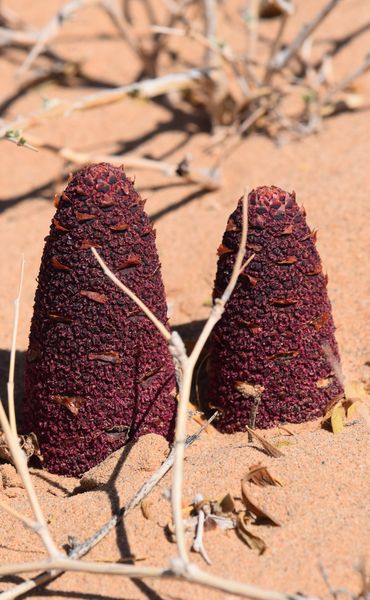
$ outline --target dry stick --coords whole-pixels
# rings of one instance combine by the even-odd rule
[[[29,501],[33,511],[36,523],[32,528],[40,537],[47,551],[50,558],[60,557],[60,553],[53,540],[50,533],[36,494],[32,483],[25,456],[19,444],[18,438],[12,432],[1,399],[0,400],[0,423],[14,463],[21,478],[27,493]]]
[[[7,386],[8,406],[9,420],[10,426],[13,436],[17,437],[16,413],[15,409],[14,392],[14,374],[15,368],[16,346],[16,341],[19,319],[20,301],[22,289],[24,272],[24,255],[22,255],[21,264],[21,270],[20,274],[18,295],[14,301],[14,316],[12,338],[10,358],[9,369],[9,373]]]
[[[164,578],[184,580],[204,586],[256,600],[302,600],[304,596],[296,596],[268,590],[264,590],[252,585],[245,584],[229,580],[204,572],[194,564],[190,564],[187,573],[176,573],[176,567],[165,568],[125,565],[114,563],[110,564],[87,561],[76,561],[66,558],[57,558],[49,561],[36,561],[29,563],[22,563],[17,566],[13,565],[6,567],[0,566],[0,575],[8,575],[48,568],[69,571],[85,572],[95,574],[105,574],[126,576],[130,578]]]
[[[276,55],[280,48],[283,35],[289,18],[289,13],[284,12],[280,20],[279,27],[271,48],[269,58],[267,62],[265,74],[263,80],[262,85],[267,85],[271,80],[274,70],[271,66],[272,65],[273,57]]]
[[[17,72],[18,76],[24,75],[41,53],[42,53],[49,41],[55,37],[64,23],[66,21],[79,9],[87,6],[100,5],[108,12],[113,19],[114,15],[112,7],[111,9],[107,0],[72,0],[64,5],[52,18],[42,30],[38,33],[36,42]]]
[[[177,177],[182,179],[186,182],[199,184],[205,189],[216,189],[220,186],[219,171],[215,170],[192,168],[191,166],[183,173],[179,166],[167,162],[126,155],[105,155],[90,153],[81,153],[69,148],[58,148],[45,143],[45,147],[56,150],[61,157],[66,160],[78,164],[108,162],[116,166],[121,166],[123,163],[125,168],[146,169],[159,172],[168,177]]]
[[[274,72],[279,71],[285,67],[291,59],[295,56],[302,46],[305,41],[314,31],[328,15],[342,0],[330,0],[315,16],[311,21],[303,26],[301,30],[291,44],[286,48],[277,52],[270,62],[269,68]]]
[[[181,507],[183,482],[183,461],[184,457],[187,415],[187,405],[190,397],[192,380],[195,365],[208,338],[213,328],[221,317],[226,303],[230,297],[237,281],[244,256],[247,237],[247,228],[248,218],[247,201],[244,194],[243,201],[243,224],[240,244],[230,281],[220,299],[216,299],[208,319],[189,357],[183,354],[179,358],[183,368],[183,376],[176,422],[175,439],[175,457],[171,499],[177,545],[182,568],[186,573],[189,563],[185,540],[184,526]]]
[[[121,508],[115,515],[96,532],[82,543],[75,545],[68,555],[70,559],[76,560],[85,555],[115,528],[127,514],[139,504],[154,488],[172,467],[174,462],[174,446],[169,455],[159,468],[139,489],[128,502],[125,506]],[[51,581],[63,573],[62,571],[53,572],[47,571],[40,574],[33,579],[24,581],[13,588],[0,594],[1,600],[13,600],[19,596],[24,594],[37,587]],[[196,433],[189,436],[186,441],[186,448],[192,445],[200,436],[204,429],[217,417],[217,410],[210,418]]]
[[[15,30],[9,29],[4,27],[0,27],[0,47],[6,46],[12,44],[20,46],[28,47],[33,45],[37,40],[37,33],[29,31]]]
[[[175,73],[152,79],[148,79],[117,88],[110,88],[94,94],[83,96],[77,100],[61,101],[51,102],[45,107],[29,114],[19,117],[15,120],[9,123],[5,123],[0,129],[0,139],[6,137],[10,131],[27,129],[27,128],[38,125],[44,121],[60,116],[68,116],[74,112],[107,105],[117,102],[129,97],[146,98],[151,98],[165,94],[172,91],[186,89],[190,87],[194,82],[199,81],[210,73],[212,69],[194,69],[196,68],[180,73]]]
[[[340,81],[328,90],[328,91],[322,100],[320,100],[320,105],[323,105],[330,101],[331,98],[337,93],[341,91],[351,84],[352,82],[370,69],[370,52],[369,52],[362,64],[348,74]]]
[[[205,25],[205,36],[208,41],[212,43],[216,36],[217,20],[217,4],[216,0],[203,0],[203,5]],[[206,50],[205,61],[206,65],[209,66],[212,60],[213,50],[211,47]]]

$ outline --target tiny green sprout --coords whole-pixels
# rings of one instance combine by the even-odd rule
[[[5,133],[5,137],[8,139],[15,139],[20,138],[21,134],[19,130],[9,130]]]
[[[317,99],[317,93],[312,90],[308,89],[302,94],[302,98],[305,104],[310,104],[313,102]]]
[[[20,137],[17,142],[18,147],[19,146],[23,146],[27,144],[27,140],[23,137]]]

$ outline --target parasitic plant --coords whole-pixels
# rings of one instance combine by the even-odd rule
[[[229,433],[246,430],[246,426],[266,428],[282,422],[295,423],[307,421],[321,416],[329,402],[344,391],[336,375],[335,363],[339,364],[339,356],[334,334],[334,325],[326,287],[327,282],[315,244],[316,231],[311,231],[306,223],[304,209],[297,205],[294,193],[290,194],[276,187],[259,187],[250,193],[248,213],[249,229],[245,257],[256,254],[249,266],[241,275],[221,319],[216,326],[210,340],[210,355],[208,363],[209,382],[208,399],[209,406],[217,407],[221,412],[217,425],[220,431]],[[213,298],[218,298],[228,283],[240,239],[242,208],[240,203],[229,219],[222,243],[218,250],[219,258]]]
[[[56,202],[57,208],[44,249],[38,281],[28,350],[26,358],[25,385],[24,429],[36,433],[47,470],[57,473],[78,476],[99,462],[126,442],[153,431],[172,441],[176,408],[174,367],[165,341],[151,322],[105,275],[92,254],[91,248],[95,247],[112,271],[144,301],[161,322],[167,326],[167,310],[153,228],[143,208],[144,203],[123,170],[104,163],[85,167],[71,179],[65,191]]]

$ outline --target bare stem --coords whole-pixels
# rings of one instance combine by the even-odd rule
[[[305,41],[315,30],[334,8],[338,5],[341,0],[330,0],[314,17],[311,21],[303,26],[301,30],[290,45],[286,48],[277,52],[270,62],[269,68],[274,72],[279,71],[285,67],[288,63],[299,51]]]
[[[320,100],[320,105],[324,105],[331,100],[334,95],[346,88],[355,80],[363,74],[370,69],[370,51],[362,63],[362,64],[352,71],[345,76],[345,77],[332,87],[330,88],[322,100]]]
[[[107,105],[117,102],[129,97],[142,98],[151,98],[165,94],[172,91],[186,89],[190,87],[196,82],[207,76],[212,71],[209,69],[194,69],[196,68],[180,73],[175,73],[152,79],[147,79],[124,86],[116,88],[109,88],[95,94],[84,96],[76,100],[69,100],[49,102],[47,106],[37,111],[31,113],[27,115],[21,116],[12,122],[3,124],[0,130],[0,139],[6,137],[9,131],[18,130],[23,130],[60,116],[65,116],[80,111]]]
[[[13,433],[11,429],[2,403],[0,398],[0,423],[14,463],[25,487],[37,524],[37,532],[41,539],[48,553],[49,557],[56,557],[61,555],[53,540],[50,533],[33,486],[24,453],[20,447],[17,437]]]
[[[14,374],[15,368],[16,346],[16,341],[19,319],[20,301],[22,289],[24,272],[24,255],[22,255],[18,294],[14,302],[14,316],[12,338],[10,358],[8,382],[7,385],[8,408],[10,427],[14,436],[17,437],[17,431],[16,416],[14,394]]]

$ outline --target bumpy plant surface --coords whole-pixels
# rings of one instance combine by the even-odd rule
[[[73,177],[60,199],[56,199],[57,208],[44,249],[38,281],[26,363],[25,386],[24,430],[36,432],[46,468],[53,472],[70,475],[80,475],[126,442],[152,431],[172,440],[176,406],[174,367],[166,343],[154,326],[135,304],[106,277],[91,252],[91,246],[95,247],[114,273],[139,296],[163,323],[167,324],[167,310],[153,228],[143,208],[143,202],[124,172],[107,164],[85,167]]]
[[[208,405],[220,408],[221,415],[217,423],[218,429],[228,433],[245,430],[246,425],[267,428],[281,422],[300,423],[320,416],[330,401],[344,390],[334,373],[333,364],[339,362],[330,302],[327,293],[327,282],[315,244],[316,232],[310,230],[306,223],[304,209],[297,205],[294,193],[290,194],[276,187],[260,187],[250,193],[248,213],[249,229],[245,258],[255,252],[255,257],[240,277],[222,318],[215,327],[210,343]],[[241,237],[242,207],[240,203],[229,219],[222,243],[218,250],[219,258],[213,298],[219,297],[229,281]]]

